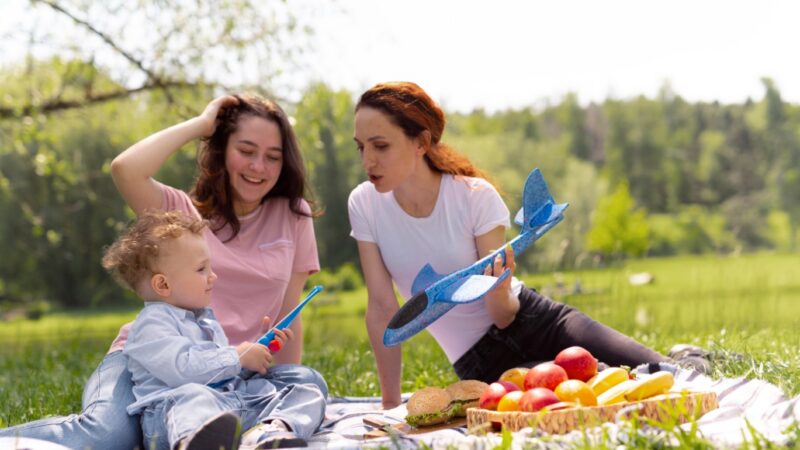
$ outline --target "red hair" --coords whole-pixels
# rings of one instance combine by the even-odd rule
[[[423,141],[426,147],[425,161],[432,170],[443,173],[488,179],[484,172],[477,168],[467,157],[441,141],[446,121],[443,111],[420,86],[411,82],[389,82],[377,84],[362,94],[356,106],[356,111],[363,107],[373,108],[386,114],[394,124],[400,127],[406,136],[413,138],[419,138],[426,130],[430,135],[430,143]]]

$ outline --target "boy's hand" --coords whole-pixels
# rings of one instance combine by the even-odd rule
[[[280,349],[284,347],[287,342],[293,338],[293,331],[289,328],[285,328],[287,329],[281,330],[275,329],[275,338],[270,342],[268,347],[273,353],[277,353]]]
[[[244,341],[237,346],[236,347],[237,352],[240,358],[240,363],[243,369],[248,369],[263,375],[265,374],[272,362],[273,358],[271,353],[266,346],[256,343]]]
[[[287,328],[283,330],[275,330],[275,338],[272,342],[279,341],[276,345],[278,349],[277,351],[271,347],[270,348],[273,352],[277,352],[280,348],[284,347],[286,343],[290,340],[294,338],[292,328]],[[272,325],[272,321],[269,316],[265,316],[262,318],[261,333],[267,333],[271,329]]]

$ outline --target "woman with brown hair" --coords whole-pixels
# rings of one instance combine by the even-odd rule
[[[355,139],[368,180],[352,190],[348,205],[353,237],[357,240],[362,269],[368,290],[367,326],[377,365],[384,408],[390,408],[400,404],[401,368],[400,347],[385,347],[382,338],[389,322],[399,308],[393,288],[394,282],[403,298],[410,299],[412,281],[427,262],[439,273],[446,274],[470,265],[505,244],[505,228],[510,226],[509,211],[494,187],[468,159],[441,141],[445,123],[444,112],[420,87],[410,82],[380,83],[365,92],[358,101],[355,114]],[[613,365],[666,361],[666,357],[593,320],[574,308],[554,302],[509,276],[481,300],[456,306],[427,328],[443,349],[459,378],[495,381],[506,369],[552,359],[562,349],[576,344],[586,348],[601,361]],[[514,255],[507,250],[505,264],[499,256],[484,270],[487,275],[498,275],[506,269],[515,270]]]
[[[126,202],[138,216],[149,209],[178,210],[209,221],[211,227],[203,233],[210,250],[213,270],[219,277],[214,286],[211,306],[231,344],[241,353],[251,346],[274,321],[283,317],[297,304],[308,276],[319,270],[318,256],[302,158],[293,129],[284,111],[274,102],[254,96],[221,96],[210,102],[200,115],[149,136],[118,155],[111,163],[112,178]],[[138,416],[127,416],[126,407],[133,401],[131,377],[126,367],[127,359],[122,352],[130,324],[126,324],[85,387],[82,414],[41,420],[0,431],[0,436],[20,436],[58,442],[72,448],[96,448],[128,450],[141,445],[141,431]],[[302,322],[297,318],[287,333],[289,340],[279,352],[271,356],[272,364],[264,376],[279,390],[291,384],[314,384],[327,396],[326,382],[315,370],[300,365],[302,350]],[[201,139],[196,183],[189,193],[157,182],[153,177],[168,158],[184,145],[196,139]]]

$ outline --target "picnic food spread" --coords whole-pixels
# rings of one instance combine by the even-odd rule
[[[634,379],[627,368],[611,367],[598,372],[597,360],[586,350],[577,346],[562,350],[556,357],[553,363],[544,363],[531,368],[512,368],[503,373],[498,381],[488,385],[481,395],[478,408],[469,409],[467,413],[467,424],[470,429],[483,425],[501,426],[516,430],[528,426],[537,426],[544,431],[559,433],[566,432],[581,426],[596,424],[615,419],[616,414],[625,407],[635,405],[638,414],[654,418],[660,418],[671,414],[682,422],[716,408],[716,395],[710,392],[671,392],[675,379],[670,371],[660,371]]]

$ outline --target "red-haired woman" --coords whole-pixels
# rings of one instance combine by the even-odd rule
[[[280,319],[297,304],[308,276],[320,269],[310,207],[305,198],[307,187],[302,159],[292,126],[283,110],[274,102],[254,96],[221,96],[210,102],[200,115],[154,134],[133,145],[115,158],[111,165],[113,179],[124,199],[138,216],[148,209],[179,210],[209,220],[211,227],[204,232],[211,253],[213,270],[218,276],[212,295],[212,308],[232,345],[241,353],[269,327],[267,318]],[[133,400],[131,376],[126,367],[127,359],[122,352],[128,329],[129,323],[123,328],[101,364],[90,378],[84,390],[82,414],[45,419],[0,431],[0,436],[18,436],[58,442],[71,448],[120,449],[142,448],[139,417],[127,415],[126,408]],[[327,385],[315,370],[300,365],[302,349],[302,324],[298,317],[292,324],[288,342],[274,357],[266,376],[278,390],[295,383],[314,383],[327,396]],[[189,193],[157,182],[153,177],[168,158],[184,145],[196,139],[201,139],[196,183]]]
[[[427,262],[439,273],[448,273],[467,266],[504,245],[506,228],[510,226],[509,211],[493,186],[469,160],[441,141],[445,123],[443,111],[418,85],[409,82],[380,83],[364,93],[357,103],[355,115],[355,139],[368,180],[352,190],[348,205],[353,237],[357,240],[362,269],[368,290],[367,327],[377,364],[384,408],[390,408],[400,404],[401,368],[401,349],[384,346],[382,338],[387,325],[399,307],[393,288],[393,282],[403,297],[410,299],[412,280]],[[478,302],[456,306],[427,328],[444,351],[460,378],[494,381],[507,369],[536,361],[552,360],[559,350],[579,344],[606,364],[635,366],[642,363],[665,361],[666,357],[622,334],[591,319],[574,308],[552,301],[509,277]],[[505,265],[499,257],[486,270],[486,274],[499,274],[506,268],[515,269],[513,254],[507,252]]]

